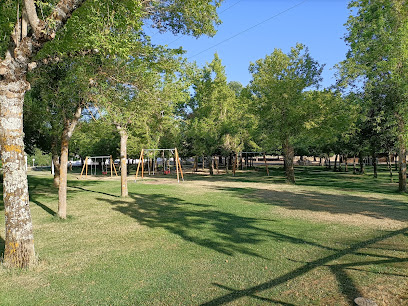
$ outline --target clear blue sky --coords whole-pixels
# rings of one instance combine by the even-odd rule
[[[332,67],[345,58],[347,47],[342,38],[346,32],[344,25],[347,20],[349,13],[347,6],[349,0],[225,0],[218,11],[222,23],[218,28],[218,32],[213,38],[203,37],[198,39],[185,36],[173,36],[169,34],[157,34],[155,30],[149,30],[153,43],[166,44],[173,48],[182,46],[187,52],[186,56],[191,61],[196,61],[200,68],[212,60],[214,53],[218,53],[226,70],[228,81],[237,81],[246,86],[252,78],[248,70],[249,64],[272,53],[275,48],[281,48],[286,54],[298,42],[306,45],[309,49],[312,57],[322,64],[326,64],[323,74],[322,86],[327,87],[335,82]],[[255,27],[258,23],[263,23]]]

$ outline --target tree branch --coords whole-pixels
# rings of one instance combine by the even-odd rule
[[[35,33],[40,31],[39,26],[40,21],[37,14],[34,0],[24,0],[25,9],[29,23]]]

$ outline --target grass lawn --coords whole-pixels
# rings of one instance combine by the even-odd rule
[[[120,179],[94,179],[78,180],[78,174],[70,175],[68,185],[68,219],[63,222],[54,216],[57,209],[57,192],[52,186],[52,178],[48,173],[32,172],[29,176],[30,194],[38,265],[28,270],[9,270],[0,266],[0,305],[73,305],[96,304],[123,305],[249,305],[273,304],[284,305],[351,305],[354,298],[361,296],[375,300],[378,305],[408,305],[408,196],[396,193],[397,183],[390,183],[385,169],[381,169],[379,178],[374,179],[371,174],[334,173],[315,167],[297,167],[297,185],[285,185],[281,168],[272,168],[270,177],[255,171],[238,172],[237,176],[225,175],[186,175],[186,181],[178,185],[174,177],[152,177],[136,182],[129,176],[129,198],[120,199]],[[0,255],[4,250],[4,206],[0,201]]]

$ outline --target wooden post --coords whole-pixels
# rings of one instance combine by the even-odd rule
[[[112,178],[113,176],[113,170],[112,163],[113,165],[112,157],[111,155],[110,158],[110,174]]]
[[[264,151],[263,156],[264,161],[266,168],[267,176],[269,176],[269,172],[268,165],[266,159],[266,155]]]
[[[175,159],[176,167],[177,177],[178,183],[180,182],[179,177],[179,165],[178,152],[176,147],[175,149]]]
[[[87,169],[87,163],[88,157],[86,157],[83,167],[81,172],[80,179],[82,178],[83,172],[86,166],[86,171]],[[86,177],[87,175],[87,170],[86,172]]]
[[[179,159],[179,155],[176,147],[175,150],[175,151],[177,155],[177,159],[178,167],[179,168],[182,179],[183,182],[184,180],[184,178],[182,168],[181,163]]]
[[[141,161],[142,162],[141,169],[141,177],[143,181],[144,178],[144,157],[142,154]]]
[[[139,162],[137,168],[135,179],[136,180],[138,175],[140,164],[143,159],[143,154],[144,150],[143,148],[140,155]]]

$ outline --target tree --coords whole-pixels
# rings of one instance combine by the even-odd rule
[[[268,139],[272,142],[278,142],[282,147],[284,158],[286,178],[289,183],[295,183],[293,159],[294,159],[294,143],[295,137],[301,133],[305,128],[305,123],[311,119],[312,113],[310,106],[305,99],[304,90],[318,85],[323,67],[322,67],[311,57],[307,48],[301,44],[297,44],[288,54],[284,54],[281,49],[275,49],[272,54],[251,64],[250,68],[253,78],[251,82],[251,87],[253,92],[257,98],[259,120],[265,135],[269,135]]]
[[[347,23],[348,33],[344,39],[350,47],[346,60],[342,64],[341,70],[344,83],[351,83],[356,80],[364,82],[393,88],[392,92],[387,89],[383,94],[390,95],[389,100],[394,103],[389,109],[393,110],[393,116],[397,121],[397,139],[399,155],[399,188],[400,192],[406,192],[406,157],[407,139],[408,107],[407,99],[408,91],[408,67],[407,63],[408,57],[408,2],[400,0],[384,0],[376,1],[356,0],[350,2],[349,6],[351,13]]]
[[[225,68],[222,64],[218,54],[215,54],[213,61],[205,66],[197,75],[193,85],[194,91],[194,95],[190,101],[189,106],[192,111],[189,115],[187,126],[187,136],[192,145],[193,150],[195,155],[210,158],[216,154],[238,152],[241,146],[241,141],[237,127],[239,109],[236,91],[232,88],[238,89],[237,84],[229,85],[225,74]],[[213,165],[210,161],[210,173],[213,174]]]
[[[0,37],[6,37],[0,44],[0,109],[1,147],[3,167],[3,183],[6,229],[4,262],[12,266],[25,267],[35,262],[34,242],[28,192],[28,187],[24,159],[23,126],[23,107],[25,94],[31,86],[26,80],[28,69],[37,66],[33,61],[42,59],[43,64],[53,60],[58,61],[61,56],[69,56],[72,52],[87,51],[99,48],[107,55],[113,50],[129,53],[133,40],[123,41],[114,34],[131,27],[134,31],[140,31],[143,19],[151,18],[153,26],[163,30],[171,30],[175,33],[190,33],[197,35],[215,33],[214,24],[219,22],[215,8],[220,5],[221,0],[197,2],[191,0],[145,1],[135,0],[117,1],[77,0],[52,0],[48,2],[25,0],[21,10],[17,1],[5,0],[0,3],[1,20],[0,25]],[[72,22],[60,31],[70,18]],[[77,14],[71,19],[72,13],[77,10]],[[54,40],[56,44],[45,44]],[[45,16],[41,20],[39,16]],[[56,49],[59,53],[55,54]]]

